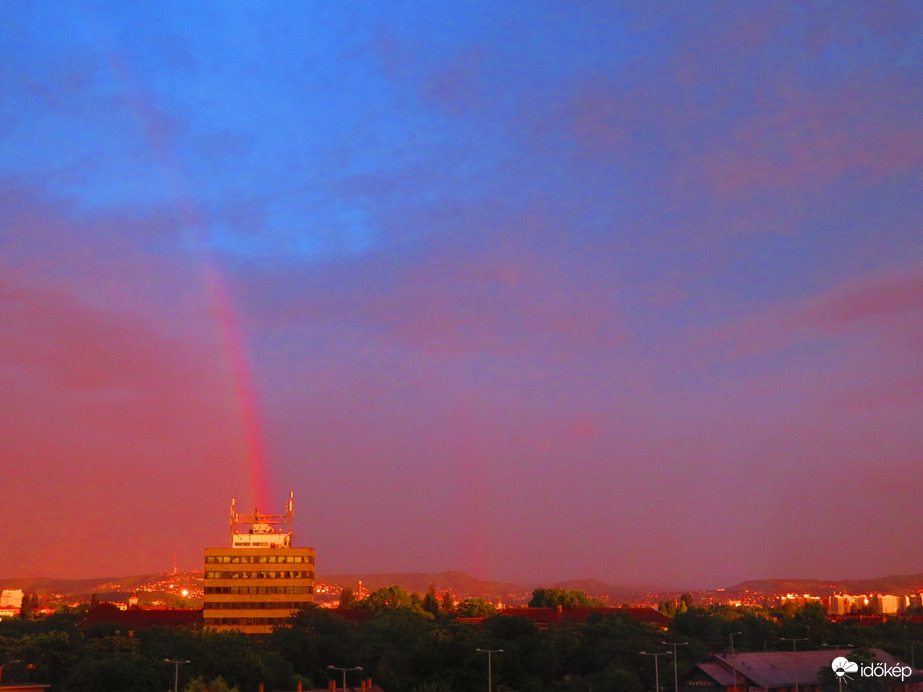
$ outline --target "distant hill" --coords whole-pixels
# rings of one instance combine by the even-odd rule
[[[633,595],[644,590],[609,584],[599,580],[574,580],[549,585],[545,584],[527,585],[498,581],[480,580],[460,571],[447,571],[439,573],[318,574],[316,582],[337,588],[350,587],[355,591],[361,579],[364,592],[395,585],[411,592],[424,593],[432,586],[439,592],[450,591],[459,599],[480,597],[515,605],[527,603],[533,590],[539,586],[546,586],[583,591],[594,597],[606,597],[614,601],[631,600]],[[202,572],[182,572],[175,575],[167,573],[88,579],[23,578],[0,580],[0,588],[18,588],[24,591],[87,599],[94,593],[103,598],[118,600],[133,590],[157,590],[167,581],[187,582],[195,579],[201,586]],[[319,595],[319,601],[325,598]]]
[[[317,574],[317,582],[339,588],[350,587],[355,590],[360,579],[366,592],[394,585],[411,592],[425,593],[431,585],[439,592],[451,591],[459,598],[482,597],[514,605],[527,603],[533,590],[540,586],[576,590],[617,603],[639,601],[642,594],[678,593],[683,589],[670,589],[636,585],[617,585],[594,579],[577,579],[554,583],[519,584],[499,581],[479,580],[459,570],[436,573]],[[20,589],[24,591],[86,599],[93,593],[100,595],[129,593],[133,590],[160,591],[167,582],[201,585],[203,572],[180,572],[86,579],[67,579],[36,577],[0,579],[0,589]],[[739,598],[749,593],[771,595],[791,593],[827,596],[837,593],[884,593],[906,595],[923,591],[923,574],[889,576],[860,580],[772,579],[746,581],[724,589],[722,594],[731,598]]]
[[[342,587],[351,587],[355,592],[359,580],[362,580],[363,590],[373,591],[377,589],[395,585],[412,592],[425,593],[431,585],[438,591],[451,591],[461,597],[494,597],[508,595],[518,595],[531,592],[531,588],[518,584],[495,581],[484,581],[476,579],[460,571],[448,571],[437,574],[419,573],[354,574],[318,575],[317,581]]]
[[[66,579],[43,577],[14,578],[0,579],[0,589],[21,589],[27,593],[88,594],[110,590],[112,584],[119,584],[132,588],[139,588],[162,579],[164,574],[148,574],[123,577],[110,577],[87,579]]]
[[[650,587],[615,585],[594,579],[572,580],[550,584],[517,584],[506,582],[479,580],[459,571],[448,571],[437,574],[417,573],[318,575],[318,581],[342,587],[349,586],[355,590],[361,578],[364,590],[371,590],[396,585],[408,591],[422,593],[428,591],[430,584],[438,591],[451,591],[461,598],[472,597],[500,598],[508,603],[527,602],[533,590],[541,586],[585,592],[592,597],[607,597],[611,600],[632,600],[635,595],[651,591]]]
[[[669,589],[671,588],[639,585],[615,585],[598,580],[589,579],[570,580],[553,584],[553,588],[585,592],[592,597],[601,597],[606,596],[613,600],[631,600],[640,593],[658,593],[679,592],[683,589]]]
[[[861,580],[841,580],[781,579],[754,580],[741,583],[725,589],[729,595],[741,595],[745,592],[775,594],[781,593],[810,594],[817,596],[828,596],[837,593],[861,594],[866,593],[884,593],[896,595],[906,595],[923,591],[923,573],[913,575],[897,575]]]

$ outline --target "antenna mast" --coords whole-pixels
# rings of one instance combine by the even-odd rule
[[[291,547],[293,531],[293,490],[286,503],[286,512],[282,514],[263,514],[256,507],[252,514],[241,514],[236,511],[236,499],[232,499],[230,518],[232,547]]]

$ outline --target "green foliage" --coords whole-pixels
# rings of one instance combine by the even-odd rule
[[[20,612],[20,617],[24,619],[29,619],[33,617],[35,611],[38,607],[38,599],[37,594],[33,593],[25,594],[21,603]]]
[[[375,613],[380,613],[385,610],[389,609],[402,608],[413,609],[415,605],[413,597],[410,593],[398,586],[390,586],[381,588],[371,593],[365,598],[358,602],[358,606],[369,610]]]
[[[497,614],[496,606],[482,598],[467,598],[455,607],[455,613],[458,617],[469,618],[491,617]]]
[[[661,601],[658,606],[658,611],[663,615],[667,617],[672,617],[676,615],[677,611],[677,604],[673,601]]]
[[[592,614],[584,623],[569,621],[540,629],[527,619],[500,615],[475,626],[447,616],[441,607],[437,616],[423,608],[431,599],[419,598],[417,606],[407,593],[386,588],[373,599],[361,622],[346,619],[334,610],[311,606],[298,613],[292,626],[261,637],[212,630],[155,628],[137,631],[133,637],[109,625],[78,630],[74,615],[59,615],[34,621],[15,618],[0,621],[0,661],[13,661],[4,670],[5,682],[51,682],[51,692],[161,692],[173,687],[174,666],[163,662],[165,658],[192,661],[179,668],[180,688],[193,692],[270,689],[292,690],[300,680],[306,688],[325,687],[331,676],[326,666],[363,666],[364,672],[347,674],[354,685],[367,674],[390,692],[461,692],[483,688],[486,682],[487,656],[476,649],[504,650],[490,658],[495,689],[523,692],[564,692],[607,691],[641,692],[654,688],[654,662],[638,652],[667,650],[662,641],[678,641],[676,667],[680,676],[712,651],[726,651],[733,631],[737,650],[761,651],[766,648],[791,651],[791,643],[779,641],[780,636],[815,636],[824,631],[829,642],[873,645],[909,661],[911,641],[923,641],[923,624],[897,619],[871,627],[827,622],[821,610],[811,606],[771,619],[762,610],[721,606],[694,608],[675,615],[668,633],[637,621],[625,613]],[[879,692],[881,679],[855,679],[848,684],[850,692]],[[671,656],[660,659],[660,683],[672,690],[673,661]],[[493,610],[485,600],[472,599],[457,606],[458,614]],[[819,672],[825,691],[839,691],[830,667]],[[870,651],[850,653],[849,660],[872,661]]]
[[[386,689],[407,689],[412,687],[420,673],[420,668],[417,660],[421,655],[420,648],[424,645],[435,622],[430,614],[419,612],[411,608],[400,608],[383,611],[363,626],[364,633],[357,658],[371,663],[372,676]]]
[[[267,648],[279,653],[293,667],[293,673],[322,685],[327,677],[326,665],[353,665],[357,643],[358,625],[338,615],[335,611],[312,605],[296,613],[292,627],[276,629],[267,639]]]
[[[439,613],[439,601],[435,591],[435,587],[431,585],[422,600],[422,609],[425,611],[435,615]]]
[[[236,686],[232,687],[220,676],[207,682],[204,677],[200,676],[191,681],[185,688],[183,692],[240,692]]]
[[[598,690],[601,692],[641,692],[645,689],[640,677],[635,672],[620,668],[610,668],[597,678],[593,685],[593,690]]]
[[[80,659],[67,676],[67,690],[78,692],[96,692],[104,690],[119,690],[119,692],[147,692],[152,689],[172,689],[173,672],[164,665],[148,658],[108,655],[110,656],[87,656]]]
[[[350,587],[344,587],[341,591],[339,601],[339,607],[343,609],[347,609],[355,607],[357,600],[356,596]]]
[[[538,588],[533,591],[533,595],[528,607],[594,607],[605,606],[604,602],[598,599],[591,598],[584,592],[554,588]]]
[[[79,649],[69,633],[60,631],[40,631],[33,633],[25,634],[12,642],[7,649],[6,660],[19,660],[30,666],[27,677],[28,681],[42,679],[54,684],[63,680],[66,676],[68,671],[79,659]]]

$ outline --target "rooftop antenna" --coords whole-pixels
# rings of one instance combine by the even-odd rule
[[[291,547],[293,531],[293,490],[286,503],[286,512],[282,514],[264,514],[256,507],[251,514],[241,514],[236,511],[236,499],[232,498],[230,518],[232,547]]]

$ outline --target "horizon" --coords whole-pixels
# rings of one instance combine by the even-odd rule
[[[726,584],[722,586],[682,585],[660,585],[652,583],[620,583],[594,577],[573,577],[550,582],[536,582],[532,580],[504,580],[476,576],[464,570],[456,569],[447,569],[438,571],[410,571],[382,572],[368,571],[326,574],[317,573],[316,580],[320,584],[326,579],[349,577],[395,577],[427,576],[434,577],[451,574],[459,574],[476,582],[491,583],[500,583],[530,589],[546,587],[551,588],[575,582],[598,582],[603,585],[620,589],[663,594],[672,592],[681,593],[685,591],[706,592],[722,591],[753,582],[805,582],[838,583],[857,581],[881,581],[898,578],[917,576],[923,577],[923,572],[903,574],[891,574],[862,577],[823,578],[813,577],[759,577]],[[66,577],[32,576],[0,577],[0,581],[9,582],[17,580],[88,581],[109,581],[158,575],[187,574],[204,571],[201,569],[179,569],[175,571],[151,572],[89,577],[82,576]]]
[[[45,2],[9,6],[0,29],[3,138],[0,145],[0,440],[4,496],[0,536],[1,571],[14,573],[154,572],[164,557],[197,565],[205,545],[225,545],[228,504],[276,513],[294,490],[295,543],[315,548],[318,566],[332,573],[423,571],[425,565],[464,565],[497,581],[559,583],[570,574],[602,575],[608,583],[733,584],[771,574],[912,574],[923,570],[907,539],[920,531],[919,488],[923,486],[923,84],[923,5],[899,1],[878,5],[707,3],[684,5],[462,2],[453,4],[248,6],[166,1],[141,13],[113,2],[86,7]]]

